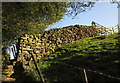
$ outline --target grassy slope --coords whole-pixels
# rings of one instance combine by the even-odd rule
[[[52,54],[48,58],[44,58],[39,64],[41,69],[44,76],[47,80],[47,83],[63,82],[67,82],[69,81],[71,83],[75,83],[74,81],[82,82],[82,77],[83,77],[80,70],[67,66],[63,64],[61,64],[61,62],[63,63],[67,63],[67,64],[82,68],[94,70],[120,78],[120,58],[119,54],[120,54],[119,50],[120,44],[118,41],[120,38],[120,36],[117,34],[113,34],[105,37],[104,36],[100,37],[99,36],[92,38],[87,38],[76,41],[69,44],[67,44],[58,49]],[[93,83],[100,82],[108,83],[112,81],[118,81],[113,79],[104,77],[94,73],[88,72],[87,73],[89,82]]]

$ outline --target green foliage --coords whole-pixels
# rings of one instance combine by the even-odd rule
[[[9,59],[9,55],[6,54],[5,49],[2,49],[2,53],[1,57],[2,67],[3,70],[6,69],[6,64],[7,66],[10,62]]]
[[[74,18],[80,13],[86,11],[87,8],[89,8],[89,9],[93,7],[95,3],[96,2],[89,2],[82,1],[78,2],[70,2],[69,4],[69,8],[67,14],[73,17]]]
[[[3,27],[2,32],[3,44],[7,44],[11,42],[14,38],[15,37],[19,37],[23,35],[24,34],[30,34],[39,33],[43,33],[45,28],[46,28],[50,25],[57,22],[61,19],[62,19],[63,15],[68,15],[73,16],[73,17],[82,12],[86,10],[86,8],[93,7],[94,3],[95,2],[3,2],[2,5],[2,23]]]
[[[60,2],[31,2],[33,3],[29,2],[3,2],[2,5],[2,23],[3,27],[2,31],[3,35],[2,34],[3,38],[3,42],[9,41],[13,39],[14,39],[15,36],[18,37],[24,34],[25,34],[42,33],[47,26],[52,24],[60,20],[65,12],[66,12],[67,4],[68,3]]]
[[[48,27],[48,25],[50,25],[58,21],[62,18],[65,13],[68,15],[73,16],[75,16],[80,13],[86,10],[86,8],[93,7],[94,3],[95,2],[3,2],[2,5],[2,14],[3,34],[3,42],[12,40],[15,36],[18,37],[24,34],[38,33],[42,33],[44,29]],[[70,9],[67,9],[68,8]]]
[[[61,64],[61,62],[64,63],[78,67],[84,68],[87,69],[96,70],[102,72],[106,74],[109,74],[116,77],[120,77],[120,72],[119,74],[120,66],[119,68],[120,63],[119,48],[120,44],[118,41],[120,38],[119,34],[115,33],[117,34],[110,35],[105,37],[103,36],[97,36],[93,38],[87,38],[76,41],[69,44],[67,44],[56,50],[56,52],[50,55],[50,57],[45,58],[39,62],[43,63],[41,65],[40,63],[41,70],[42,68],[42,72],[44,76],[44,77],[48,83],[61,82],[65,81],[67,82],[80,81],[82,82],[80,71],[80,70],[72,68],[72,67],[67,66],[63,64]],[[104,81],[105,83],[106,79],[109,81],[116,81],[116,80],[108,78],[105,79],[105,77],[100,75],[88,72],[88,77],[90,77],[90,81],[91,80],[94,82],[99,82],[101,83],[101,79],[103,83]],[[96,80],[92,79],[95,78]]]

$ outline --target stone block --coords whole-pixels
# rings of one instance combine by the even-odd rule
[[[26,50],[31,51],[34,49],[26,48],[22,48],[22,50]]]
[[[23,51],[24,54],[29,54],[29,52],[27,51]]]
[[[34,50],[34,53],[38,54],[39,52],[40,54],[40,50]]]

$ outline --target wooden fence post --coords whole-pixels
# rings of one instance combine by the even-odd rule
[[[114,28],[112,27],[113,35],[114,33]]]
[[[81,76],[82,74],[82,79],[83,83],[88,83],[88,79],[87,74],[85,68],[84,70],[83,68],[82,72]]]
[[[120,33],[120,24],[118,24],[118,33]]]
[[[84,70],[84,74],[86,83],[88,83],[88,80],[86,70],[84,68],[83,72]]]
[[[42,83],[45,83],[45,81],[43,77],[42,78],[42,74],[38,65],[37,64],[37,60],[36,62],[35,58],[31,52],[30,53],[32,57],[37,71],[40,79],[41,79]]]

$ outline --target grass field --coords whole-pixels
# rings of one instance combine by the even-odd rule
[[[91,69],[91,70],[101,72],[105,74],[120,78],[120,49],[119,51],[120,44],[119,39],[120,41],[120,34],[116,33],[111,35],[105,36],[99,36],[87,38],[72,42],[73,43],[67,44],[65,45],[56,50],[53,54],[49,55],[51,57],[44,58],[44,59],[40,61],[39,66],[42,72],[43,76],[46,81],[46,83],[83,83],[83,74],[81,74],[82,71],[78,69],[79,68],[81,68],[86,69],[87,74],[89,83],[97,83],[95,82],[102,83],[112,83],[113,81],[117,81],[113,83],[115,83],[120,82],[119,80],[117,80],[100,75],[92,72],[87,71],[87,69]],[[71,66],[64,65],[66,64],[71,65],[77,68],[69,67]],[[34,72],[35,69],[32,65],[31,68]]]

